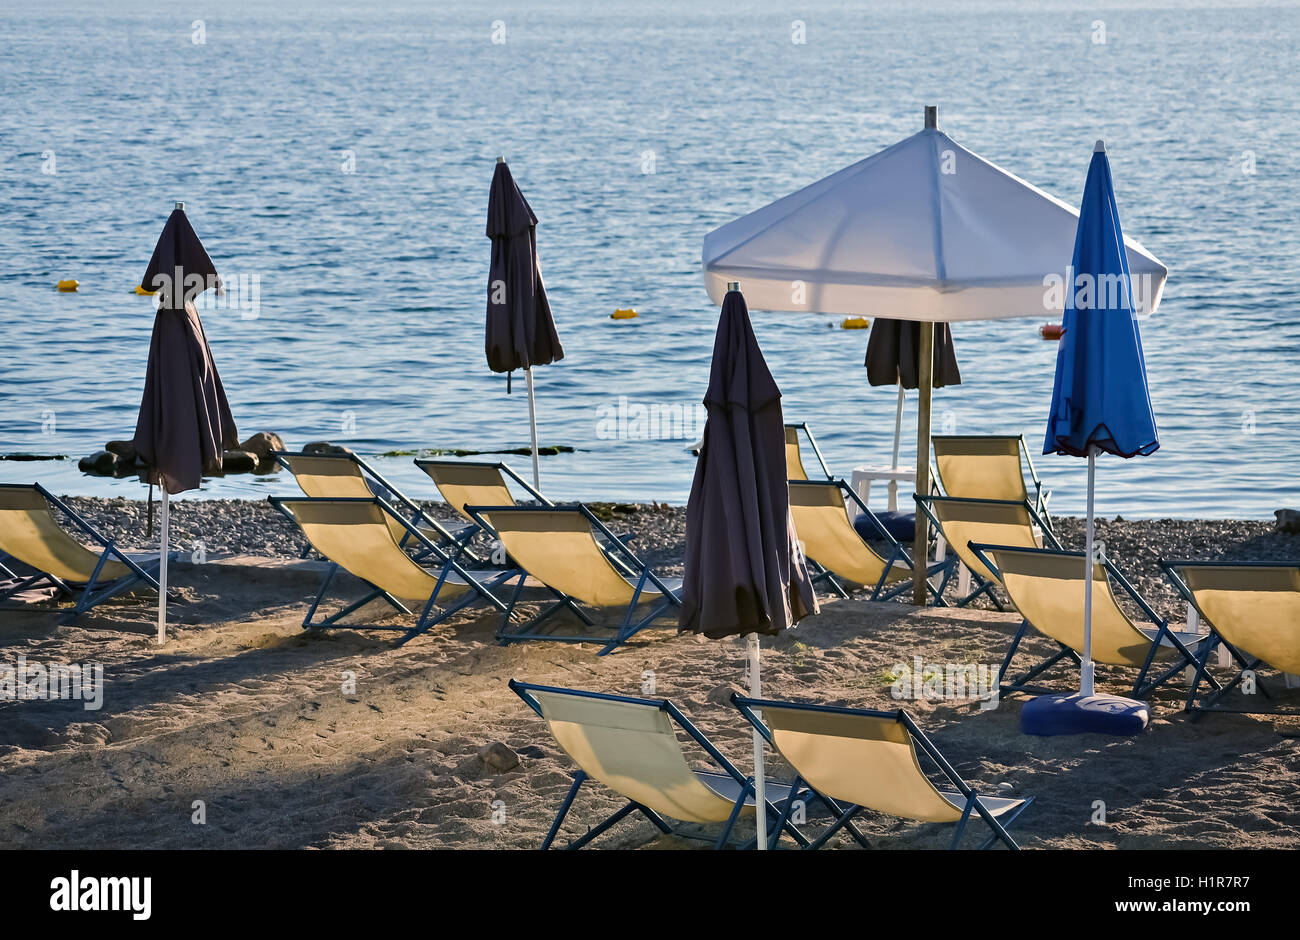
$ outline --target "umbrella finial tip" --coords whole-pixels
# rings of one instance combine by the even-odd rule
[[[924,108],[925,129],[937,129],[937,106],[929,105]]]
[[[1098,139],[1095,144],[1094,148],[1094,152],[1104,153],[1106,150],[1104,140]]]
[[[502,164],[506,162],[504,155],[498,155],[496,159],[496,164]]]
[[[185,207],[185,203],[181,201],[177,201],[175,204],[175,209],[184,211]]]
[[[727,282],[727,288],[728,292],[740,290],[740,283],[736,281]]]

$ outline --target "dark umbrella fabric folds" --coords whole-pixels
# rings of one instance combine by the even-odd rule
[[[192,302],[204,288],[218,285],[216,269],[181,208],[173,210],[159,239],[142,282],[145,287],[159,289],[160,305],[154,321],[143,395],[134,440],[135,451],[149,467],[149,478],[173,494],[199,487],[203,475],[221,472],[224,451],[239,446],[237,429],[200,320]]]
[[[724,298],[715,341],[710,380],[705,399],[707,422],[687,508],[685,564],[680,629],[715,638],[753,633],[774,635],[818,609],[809,573],[799,550],[789,507],[781,395],[759,348],[742,293],[732,290]]]
[[[496,372],[506,372],[559,361],[564,355],[547,299],[537,255],[535,230],[538,220],[513,178],[507,164],[498,161],[491,184],[486,234],[492,240],[486,321],[485,350],[489,367]]]
[[[876,386],[901,384],[905,389],[917,389],[919,384],[919,366],[920,322],[876,318],[871,325],[864,365],[867,369],[869,385]],[[934,358],[932,387],[936,388],[961,384],[961,377],[952,340],[951,329],[947,323],[936,323],[934,329]]]

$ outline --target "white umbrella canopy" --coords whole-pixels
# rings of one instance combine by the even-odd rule
[[[963,147],[933,125],[911,137],[717,229],[705,236],[702,255],[709,298],[720,305],[729,281],[740,281],[751,309],[882,316],[897,319],[943,322],[1037,316],[1064,311],[1064,291],[1049,292],[1045,279],[1054,273],[1064,280],[1072,257],[1079,211]],[[1134,294],[1143,314],[1157,307],[1167,273],[1166,267],[1134,240],[1125,238]]]
[[[705,237],[702,255],[707,291],[715,304],[721,304],[728,282],[740,281],[750,309],[884,317],[921,322],[916,493],[930,492],[929,464],[933,323],[1063,314],[1067,285],[1077,283],[1070,266],[1078,227],[1078,210],[970,151],[937,128],[937,108],[926,107],[924,130],[802,189],[715,229]],[[1163,291],[1168,269],[1139,243],[1124,238],[1132,279],[1132,302],[1138,313],[1154,313]],[[921,564],[927,552],[927,527],[917,524],[914,557]],[[918,578],[913,597],[918,607],[926,602],[925,584]]]

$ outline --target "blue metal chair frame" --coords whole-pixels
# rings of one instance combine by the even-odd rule
[[[773,741],[772,731],[755,712],[765,709],[794,709],[817,713],[891,719],[901,723],[913,740],[961,795],[966,797],[966,803],[950,844],[950,849],[956,849],[972,814],[978,815],[993,831],[979,849],[987,849],[1000,840],[1012,851],[1020,848],[1006,830],[1032,803],[1035,797],[1027,797],[1022,805],[1006,816],[1005,823],[993,816],[979,800],[977,792],[961,777],[920,728],[910,714],[902,709],[886,711],[749,698],[733,692],[729,699],[750,724],[772,745]],[[831,826],[806,847],[812,849],[820,848],[841,828],[851,828],[852,819],[866,807],[849,803]],[[856,829],[851,833],[866,849],[871,847]],[[824,795],[817,793],[818,797],[829,805],[835,805]]]
[[[597,655],[606,655],[625,643],[634,635],[681,603],[678,593],[672,590],[584,505],[545,506],[547,512],[581,513],[596,535],[605,537],[601,548],[619,570],[636,579],[633,596],[626,610],[622,623]],[[562,635],[538,633],[538,628],[549,618],[563,609],[570,609],[586,626],[594,627],[595,623],[582,608],[577,599],[542,582],[544,587],[556,599],[554,603],[512,630],[511,620],[528,575],[522,567],[516,567],[511,575],[517,578],[512,595],[496,635],[502,645],[520,641],[537,640],[560,642],[599,642],[606,638],[595,635]],[[500,535],[482,515],[537,511],[531,507],[505,506],[465,506],[466,510],[490,537],[500,539]],[[653,584],[664,598],[644,616],[636,619],[636,610],[640,597],[647,583]]]
[[[372,499],[352,498],[271,497],[267,500],[279,511],[297,524],[292,512],[284,503],[306,502],[311,503],[374,504],[405,527],[411,540],[421,546],[421,552],[415,560],[432,556],[438,560],[440,567],[435,586],[417,619],[415,626],[409,628],[371,624],[342,624],[342,619],[380,597],[401,614],[414,615],[401,601],[372,583],[362,580],[372,590],[360,599],[317,621],[313,619],[341,566],[329,558],[327,568],[316,596],[309,608],[302,625],[305,630],[319,630],[338,626],[355,629],[406,630],[396,645],[402,645],[480,599],[503,611],[507,607],[491,592],[515,575],[516,569],[504,569],[485,583],[475,577],[459,563],[459,552],[447,550],[435,544],[412,522],[407,520],[392,506],[378,495]],[[468,587],[459,601],[435,614],[435,604],[446,580],[453,573],[459,575]]]
[[[715,850],[726,847],[742,810],[753,794],[754,778],[744,776],[680,710],[668,700],[640,698],[533,684],[511,679],[508,686],[540,717],[544,717],[540,704],[532,693],[540,692],[650,706],[660,709],[705,752],[726,777],[742,786],[730,817],[714,844]],[[640,811],[661,833],[696,839],[700,837],[674,829],[658,813],[630,799],[627,804],[563,848],[576,849],[588,844],[630,814]],[[796,788],[791,788],[786,801],[765,800],[769,822],[777,825],[770,838],[770,844],[774,847],[783,832],[788,834],[801,846],[806,847],[811,843],[789,820],[789,805],[798,798]],[[551,847],[583,784],[590,778],[580,768],[574,775],[574,782],[563,801],[540,848],[545,851]],[[756,840],[752,838],[738,847],[752,848]]]
[[[1275,567],[1280,568],[1300,568],[1300,562],[1259,562],[1166,560],[1160,559],[1159,564],[1182,597],[1193,606],[1202,620],[1209,626],[1210,632],[1203,644],[1195,663],[1196,672],[1185,702],[1184,711],[1193,714],[1193,721],[1206,712],[1287,716],[1293,713],[1280,709],[1248,709],[1220,707],[1216,703],[1243,681],[1247,672],[1257,673],[1259,667],[1269,665],[1262,660],[1244,652],[1225,639],[1197,604],[1193,593],[1177,571],[1184,567],[1247,568]],[[1226,685],[1218,682],[1206,671],[1210,654],[1222,644],[1239,667],[1237,675]],[[1199,705],[1196,701],[1202,681],[1214,688]],[[1265,699],[1273,699],[1262,678],[1255,675],[1256,684]]]
[[[1148,653],[1129,694],[1135,698],[1145,698],[1149,693],[1173,679],[1186,668],[1196,666],[1197,658],[1169,627],[1168,621],[1157,614],[1150,604],[1110,559],[1103,557],[1100,561],[1113,583],[1117,583],[1142,611],[1144,616],[1157,630]],[[1052,694],[1062,691],[1030,684],[1063,659],[1069,659],[1076,668],[1081,665],[1080,653],[1054,639],[1059,650],[1010,682],[999,681],[999,695],[1022,693],[1033,695]],[[1030,549],[1013,546],[1000,546],[983,543],[970,543],[970,547],[990,570],[997,573],[998,567],[984,552],[999,549],[1020,552],[1036,551],[1045,554],[1077,558],[1082,567],[1086,553],[1053,549]],[[1181,658],[1153,680],[1146,682],[1147,676],[1155,662],[1155,655],[1165,637]],[[1023,620],[1008,649],[999,673],[1000,679],[1007,676],[1020,644],[1031,626],[1027,618]]]
[[[939,533],[943,533],[943,528],[933,510],[933,503],[959,503],[989,505],[1023,506],[1029,513],[1032,521],[1037,524],[1045,539],[1053,550],[1062,550],[1062,546],[1051,529],[1028,501],[987,500],[931,495],[924,498],[914,493],[914,499],[919,509]],[[996,594],[996,583],[989,581],[973,570],[969,573],[976,587],[966,597],[957,600],[956,607],[965,607],[981,595],[987,595],[989,599],[999,611],[1005,611],[1006,607]]]
[[[915,574],[911,557],[878,517],[843,478],[826,480],[788,481],[789,485],[833,485],[840,489],[868,519],[872,527],[889,548],[882,574],[874,586],[865,586],[871,591],[870,600],[888,600],[910,591],[913,583],[911,579],[901,582],[886,590],[887,578],[894,565],[899,562]],[[948,606],[942,595],[956,569],[956,558],[949,558],[941,562],[927,563],[926,579],[929,592],[937,606]],[[805,558],[813,574],[813,586],[824,583],[839,597],[847,599],[850,594],[833,572],[811,558]],[[929,579],[939,573],[944,574],[939,588],[929,583]]]
[[[484,561],[468,549],[468,545],[478,530],[470,523],[461,524],[460,531],[454,532],[444,523],[431,516],[417,503],[405,495],[361,457],[352,453],[334,454],[307,454],[276,451],[271,454],[279,464],[293,473],[289,462],[295,457],[335,459],[349,461],[359,468],[376,497],[392,501],[402,506],[408,516],[400,521],[418,525],[423,524],[439,534],[440,540],[437,544],[444,548],[454,549],[457,556],[462,556],[473,564],[480,564]],[[428,553],[424,546],[414,541],[409,534],[409,525],[407,534],[399,543],[405,548],[415,548],[415,557],[420,558]],[[307,557],[313,550],[309,544],[300,557]]]
[[[821,469],[825,480],[831,480],[832,476],[811,430],[806,422],[786,423],[785,428],[802,432],[807,439],[813,453]],[[807,473],[806,466],[803,471]]]
[[[0,602],[7,600],[21,592],[47,583],[63,595],[77,598],[74,608],[60,616],[59,624],[71,624],[83,613],[119,594],[142,581],[158,592],[159,584],[156,578],[159,562],[158,557],[142,564],[132,559],[118,548],[114,541],[104,536],[80,515],[42,486],[38,484],[0,484],[0,488],[28,490],[34,489],[49,503],[58,509],[82,532],[95,542],[102,550],[90,580],[78,589],[52,574],[40,571],[24,578],[0,563],[0,569],[17,582],[0,591]],[[102,585],[99,578],[104,565],[111,559],[126,565],[130,570],[128,574]],[[179,553],[171,552],[168,559],[175,559]]]

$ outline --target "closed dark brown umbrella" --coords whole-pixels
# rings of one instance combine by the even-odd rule
[[[871,325],[864,365],[867,369],[869,384],[873,386],[893,385],[897,384],[907,389],[918,389],[919,374],[920,322],[876,318]],[[934,328],[934,347],[933,388],[962,384],[949,324],[939,323]]]
[[[546,295],[536,248],[536,227],[538,220],[513,178],[504,158],[498,158],[490,190],[486,233],[491,241],[491,251],[485,336],[485,351],[489,367],[496,372],[525,371],[528,392],[535,486],[540,486],[535,408],[532,367],[560,360],[564,355]]]
[[[163,494],[160,582],[159,643],[165,639],[165,611],[168,528],[168,495],[199,487],[203,475],[221,472],[224,450],[239,446],[238,433],[199,317],[192,303],[205,289],[219,285],[215,267],[184,213],[183,203],[178,203],[166,222],[141,284],[158,291],[159,303],[154,322],[143,393],[134,440],[135,450],[147,465],[148,481],[159,484]]]
[[[781,395],[758,345],[742,293],[733,287],[724,298],[715,341],[709,386],[704,399],[707,419],[687,509],[685,565],[679,628],[714,638],[748,634],[751,695],[760,698],[758,634],[774,635],[818,609],[812,582],[799,549],[789,505]],[[762,739],[755,733],[756,804],[764,807]],[[759,811],[759,847],[766,848],[765,814]]]

